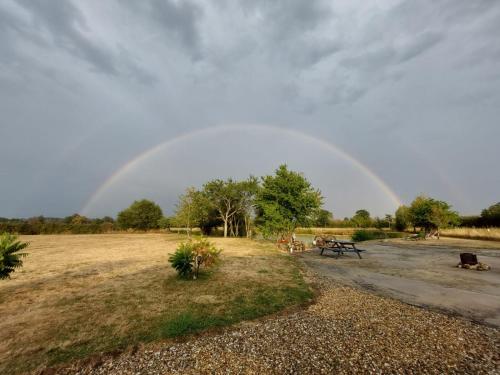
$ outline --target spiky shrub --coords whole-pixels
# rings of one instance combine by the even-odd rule
[[[24,243],[17,240],[17,236],[7,233],[5,233],[0,236],[0,279],[5,279],[9,278],[11,273],[15,271],[15,269],[21,267],[23,262],[22,262],[21,258],[27,256],[27,253],[18,253],[27,247],[29,243]]]
[[[181,243],[174,253],[169,257],[169,261],[171,265],[177,272],[180,277],[187,278],[192,273],[193,269],[193,251],[189,243]]]
[[[210,267],[217,263],[222,250],[215,247],[212,243],[205,239],[202,238],[197,240],[191,240],[187,242],[181,243],[174,253],[169,257],[169,261],[174,269],[178,272],[179,276],[185,278],[193,277],[193,279],[197,279],[201,266]]]

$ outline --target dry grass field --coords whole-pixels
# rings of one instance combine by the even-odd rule
[[[110,234],[106,235],[69,235],[23,236],[23,240],[30,242],[24,267],[13,274],[12,279],[0,282],[0,374],[6,374],[36,371],[44,367],[101,352],[118,350],[137,343],[170,338],[265,315],[289,306],[304,303],[312,297],[310,289],[304,282],[298,265],[293,258],[278,252],[272,244],[242,239],[213,239],[223,250],[221,264],[196,281],[178,279],[168,262],[168,257],[184,237],[173,234]]]
[[[441,235],[448,237],[460,238],[482,240],[489,240],[500,241],[500,228],[470,228],[462,227],[464,228],[459,228],[445,229],[441,231]]]

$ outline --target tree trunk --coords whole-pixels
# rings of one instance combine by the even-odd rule
[[[226,218],[224,221],[224,238],[227,238],[228,230],[228,221]]]
[[[249,221],[247,215],[244,215],[244,219],[245,231],[246,238],[250,238],[249,227]]]

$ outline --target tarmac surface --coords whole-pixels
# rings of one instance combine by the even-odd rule
[[[500,328],[500,244],[470,240],[441,239],[437,240],[416,241],[404,240],[373,241],[361,243],[357,247],[366,250],[362,255],[363,259],[359,259],[355,253],[348,253],[338,258],[330,252],[321,256],[319,250],[315,249],[301,256],[304,263],[320,275],[325,276],[346,285],[370,291],[376,294],[397,299],[406,303],[462,316],[471,320]],[[456,267],[460,259],[458,255],[463,252],[472,252],[477,254],[479,262],[485,263],[492,268],[488,271],[467,270]]]

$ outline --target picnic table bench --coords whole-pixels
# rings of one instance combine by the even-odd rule
[[[365,250],[360,249],[356,248],[355,242],[342,240],[332,239],[328,239],[330,240],[326,240],[319,246],[321,250],[320,255],[323,255],[324,250],[330,250],[333,252],[337,253],[337,258],[342,255],[346,252],[355,252],[361,260],[362,258],[360,253]]]

